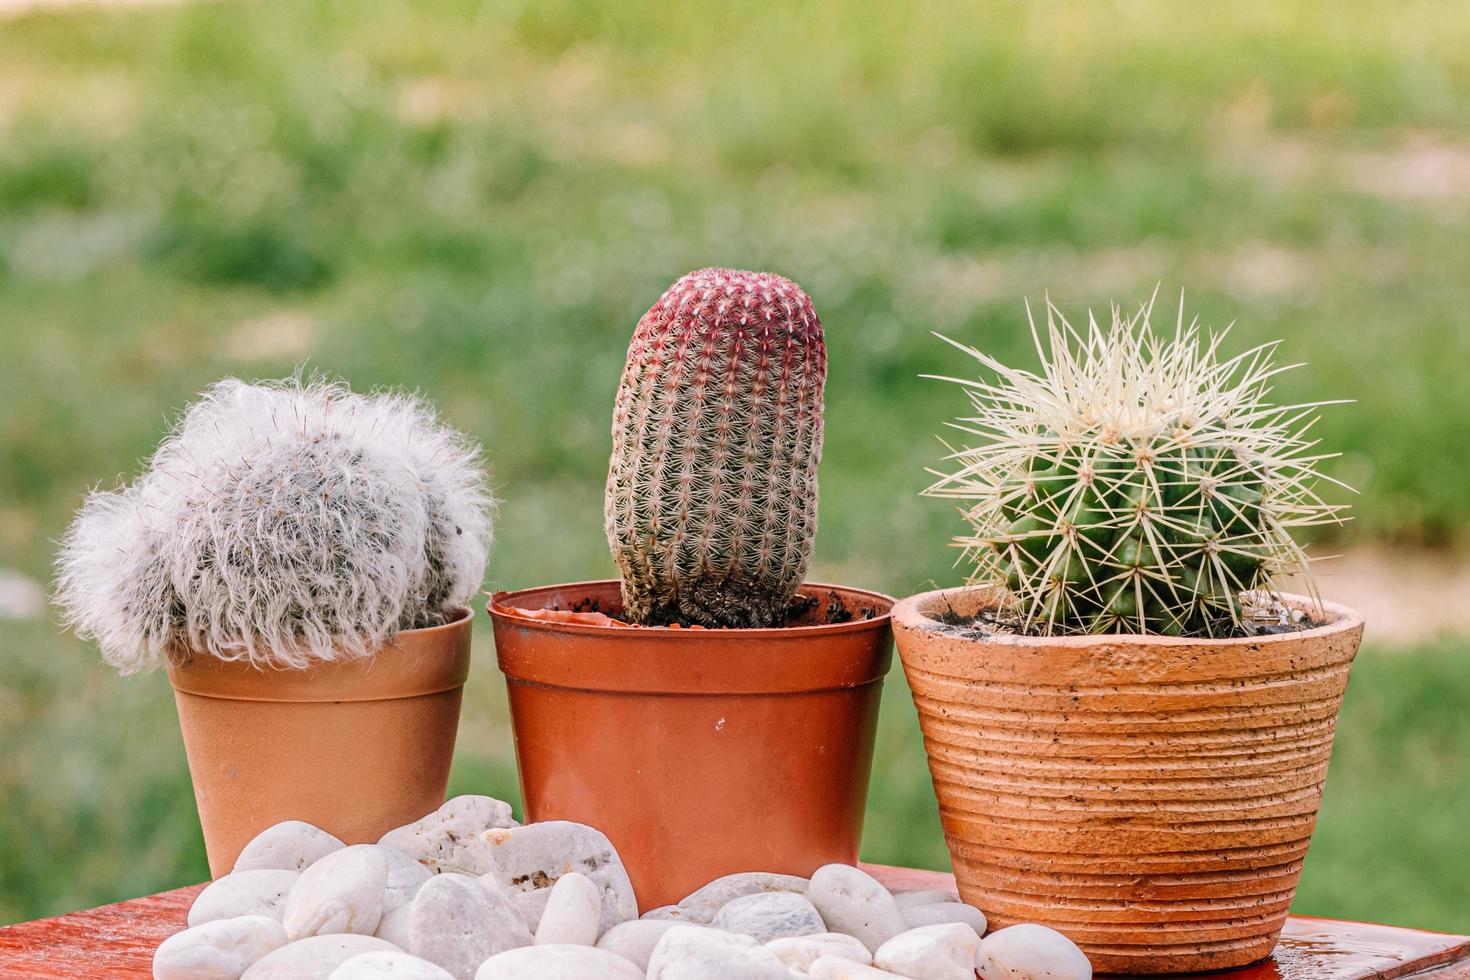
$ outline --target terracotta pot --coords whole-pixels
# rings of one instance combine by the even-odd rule
[[[760,870],[807,875],[825,863],[856,861],[865,807],[882,681],[891,661],[889,596],[813,583],[801,589],[825,605],[833,599],[854,618],[847,622],[768,629],[624,628],[533,620],[515,609],[569,608],[589,600],[614,617],[621,610],[616,580],[555,586],[497,595],[490,605],[499,664],[506,676],[526,820],[566,819],[594,825],[609,836],[626,864],[642,910],[672,903],[716,877],[737,871]]]
[[[472,614],[466,609],[458,619],[444,626],[401,632],[393,645],[367,660],[320,665],[306,670],[264,670],[203,655],[169,667],[212,876],[228,874],[243,846],[261,830],[286,819],[305,820],[350,843],[375,842],[385,831],[418,819],[443,803],[457,729],[463,685],[468,674]]]
[[[934,618],[951,610],[966,618],[996,602],[994,590],[968,589],[923,594],[899,601],[893,612],[896,640],[920,719],[944,829],[962,896],[1000,926],[1033,920],[1061,930],[1085,949],[1098,973],[1194,972],[1242,966],[1268,956],[1284,923],[1318,812],[1338,712],[1362,631],[1363,618],[1348,608],[1324,603],[1328,626],[1285,634],[1222,641],[1127,635],[1080,637],[965,636]],[[1309,600],[1287,596],[1289,603],[1304,608]]]

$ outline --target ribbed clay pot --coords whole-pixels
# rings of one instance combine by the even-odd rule
[[[465,609],[457,620],[442,626],[401,632],[393,643],[369,659],[319,665],[303,670],[262,669],[201,654],[169,667],[212,876],[228,874],[243,846],[263,829],[287,819],[308,821],[349,843],[376,842],[386,831],[418,819],[443,804],[470,655],[471,613]]]
[[[1025,921],[1051,925],[1080,944],[1099,973],[1177,973],[1240,967],[1269,956],[1287,915],[1319,808],[1338,713],[1364,623],[1357,612],[1324,602],[1326,626],[1244,639],[1199,640],[1127,635],[1079,637],[982,636],[945,625],[939,617],[967,618],[996,602],[993,589],[927,592],[898,602],[893,613],[897,645],[918,712],[945,833],[962,896],[999,927]],[[1287,596],[1290,605],[1308,609],[1309,600]]]
[[[629,871],[641,910],[671,904],[718,876],[749,869],[808,875],[823,864],[857,860],[883,679],[891,662],[890,596],[812,583],[800,591],[817,597],[820,605],[795,625],[771,629],[631,628],[536,620],[516,610],[595,608],[616,618],[621,606],[616,580],[553,586],[498,595],[490,602],[498,660],[506,678],[526,820],[564,819],[591,824],[609,835]],[[834,601],[849,621],[818,625],[824,609]]]

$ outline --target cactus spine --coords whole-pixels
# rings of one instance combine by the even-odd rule
[[[1150,324],[1152,300],[1128,318],[1115,306],[1107,328],[1090,316],[1086,330],[1077,330],[1048,302],[1045,344],[1032,321],[1041,373],[1007,367],[985,353],[952,342],[996,376],[996,380],[950,380],[965,386],[974,413],[953,426],[978,439],[978,445],[950,451],[951,472],[939,472],[927,495],[960,499],[972,533],[954,539],[974,565],[971,584],[1006,584],[1012,597],[1010,615],[1022,629],[1049,634],[1134,633],[1212,637],[1238,635],[1248,619],[1268,606],[1277,575],[1308,572],[1307,556],[1293,535],[1301,527],[1341,520],[1340,508],[1324,503],[1315,491],[1322,459],[1308,433],[1320,403],[1278,407],[1268,400],[1273,380],[1285,367],[1275,365],[1273,343],[1221,361],[1218,350],[1225,333],[1203,336],[1196,322],[1184,325],[1182,304],[1172,336],[1157,336]]]
[[[806,294],[794,283],[776,275],[713,268],[690,273],[675,282],[637,323],[613,410],[613,447],[605,497],[605,529],[621,576],[625,618],[644,625],[697,624],[712,627],[780,626],[808,565],[817,524],[817,472],[822,446],[822,416],[826,358],[821,324]]]

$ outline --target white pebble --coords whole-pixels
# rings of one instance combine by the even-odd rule
[[[808,935],[826,931],[824,921],[810,901],[804,896],[787,892],[774,892],[747,895],[731,900],[717,912],[711,924],[718,929],[750,936],[761,944],[783,937]]]
[[[829,930],[854,936],[873,952],[889,939],[908,929],[904,916],[892,896],[878,881],[857,867],[839,864],[829,864],[819,869],[812,877],[807,896],[820,913]]]
[[[310,824],[300,821],[290,820],[273,825],[256,836],[242,850],[234,866],[234,872],[264,869],[282,869],[300,872],[328,854],[345,846],[338,838]]]
[[[601,895],[597,887],[589,878],[577,872],[571,872],[562,876],[549,891],[547,902],[535,932],[535,945],[594,945],[598,940],[601,909]]]
[[[458,874],[442,874],[425,883],[412,903],[409,952],[442,967],[459,980],[471,980],[478,966],[488,958],[506,950],[531,944],[532,937],[519,911],[508,896],[498,891],[487,889],[475,878]]]
[[[484,887],[503,892],[509,895],[516,905],[533,935],[538,928],[551,894],[552,887],[546,887],[527,892],[515,891],[507,891],[499,886],[494,880],[488,877],[478,879]]]
[[[984,980],[1091,980],[1092,968],[1089,960],[1076,944],[1058,931],[1036,924],[1019,924],[994,931],[981,942],[976,960],[976,966]]]
[[[656,945],[650,956],[646,980],[791,980],[791,974],[783,962],[772,953],[759,945],[750,937],[692,925],[679,925],[666,932]]]
[[[641,970],[647,970],[651,953],[664,934],[670,929],[681,925],[679,921],[666,919],[656,920],[640,919],[618,924],[601,936],[596,943],[597,948],[620,955],[638,965]]]
[[[666,905],[655,908],[643,913],[640,918],[644,920],[653,920],[682,922],[688,924],[707,924],[708,920],[703,923],[697,922],[695,918],[690,916],[688,910],[676,905]]]
[[[299,872],[281,869],[260,869],[235,872],[213,881],[197,896],[188,913],[188,925],[195,926],[217,920],[249,915],[264,915],[280,921],[283,916],[284,899],[299,877]]]
[[[384,902],[385,913],[393,910],[412,900],[420,887],[435,875],[432,871],[400,850],[380,845],[357,845],[372,848],[384,856],[387,868]]]
[[[808,975],[811,980],[888,980],[899,976],[888,971],[836,957],[824,956],[813,963]]]
[[[290,943],[264,956],[242,974],[241,980],[326,980],[335,969],[343,963],[360,954],[375,951],[394,951],[396,947],[375,937],[351,934],[337,934],[311,937]]]
[[[874,953],[873,961],[876,966],[902,976],[924,980],[974,980],[975,962],[981,939],[970,926],[962,923],[944,923],[911,929],[888,940]]]
[[[388,831],[377,843],[402,851],[417,862],[437,871],[453,871],[476,875],[484,874],[488,869],[482,857],[487,846],[484,835],[488,831],[516,826],[509,804],[487,796],[465,795],[449,800],[433,813],[416,822]]]
[[[979,935],[984,935],[988,924],[983,912],[972,906],[957,902],[946,901],[913,906],[903,909],[905,919],[910,928],[947,923],[962,923],[968,925]]]
[[[871,954],[865,945],[852,936],[840,933],[825,932],[805,936],[781,938],[766,943],[766,947],[791,969],[800,974],[806,974],[817,960],[823,957],[834,957],[865,965],[872,963]]]
[[[807,879],[796,876],[766,872],[742,872],[719,877],[684,898],[677,905],[683,912],[682,918],[692,922],[710,923],[718,911],[732,900],[757,893],[786,892],[805,895],[809,884]]]
[[[334,851],[306,868],[285,899],[283,921],[287,934],[293,941],[312,936],[345,933],[373,935],[382,917],[387,877],[387,863],[376,847],[355,846]]]
[[[893,894],[894,900],[901,909],[908,909],[916,906],[939,903],[953,903],[961,901],[960,896],[956,892],[940,889],[918,889],[895,892]]]
[[[409,929],[414,901],[411,900],[390,911],[384,913],[373,935],[389,942],[402,949],[408,949],[410,944]]]
[[[355,956],[341,964],[329,975],[328,980],[378,980],[383,977],[389,980],[454,980],[451,974],[434,964],[400,951],[380,951]]]
[[[644,980],[644,974],[637,966],[618,955],[589,946],[560,944],[523,947],[501,953],[486,960],[475,973],[474,980]]]
[[[237,980],[253,963],[288,943],[287,936],[279,921],[269,916],[248,915],[240,917],[210,921],[187,929],[164,940],[156,950],[153,959],[154,980]]]
[[[617,924],[637,917],[637,907],[630,879],[617,852],[606,836],[593,827],[566,821],[544,821],[510,829],[491,829],[482,836],[487,846],[481,855],[486,870],[482,879],[509,893],[532,893],[550,888],[564,874],[574,871],[585,875],[597,886],[600,896],[599,934]]]

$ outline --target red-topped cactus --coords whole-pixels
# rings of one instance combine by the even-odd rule
[[[806,572],[817,524],[817,472],[822,446],[822,416],[826,358],[821,324],[807,295],[793,282],[772,274],[712,268],[690,273],[675,282],[637,323],[613,411],[613,446],[605,500],[605,525],[613,556],[621,572],[625,619],[644,625],[695,624],[713,627],[779,627]]]

